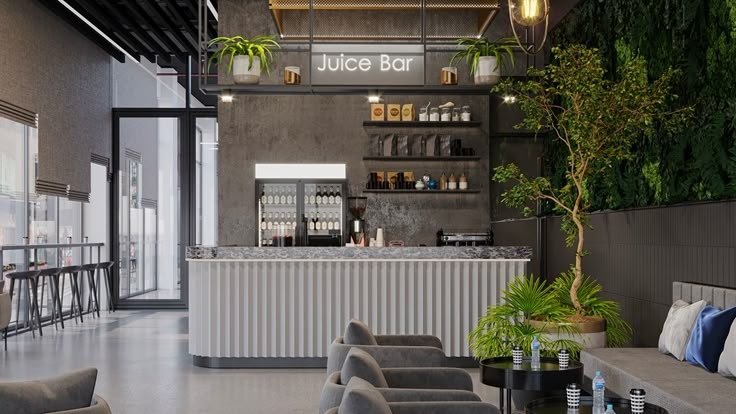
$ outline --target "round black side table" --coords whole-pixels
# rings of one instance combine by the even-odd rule
[[[557,358],[541,358],[540,369],[533,370],[531,366],[531,357],[524,357],[521,365],[514,365],[511,357],[489,358],[480,362],[480,368],[481,382],[486,385],[500,388],[499,408],[502,414],[506,405],[506,414],[512,414],[511,390],[536,391],[552,391],[565,390],[568,384],[573,383],[583,384],[583,365],[579,361],[570,360],[567,368],[560,368]],[[506,391],[504,399],[504,390]]]
[[[555,397],[531,401],[526,407],[526,414],[568,414],[567,402],[565,398]],[[630,400],[620,399],[606,398],[606,404],[613,404],[613,408],[616,414],[631,414]],[[592,414],[593,397],[588,396],[581,396],[580,407],[574,412],[577,414]],[[668,414],[667,410],[661,407],[646,402],[644,414]]]

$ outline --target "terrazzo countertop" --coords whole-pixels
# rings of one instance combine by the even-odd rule
[[[439,260],[530,260],[532,253],[532,248],[523,246],[444,247],[289,247],[285,248],[269,247],[215,247],[193,246],[186,249],[186,260],[229,260],[236,261],[240,260],[259,261],[282,260]]]

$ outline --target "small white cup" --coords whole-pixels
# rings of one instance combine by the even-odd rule
[[[568,409],[578,409],[580,406],[580,401],[581,389],[579,385],[575,383],[572,383],[567,386],[566,390],[567,404]]]
[[[631,408],[631,412],[635,414],[640,414],[644,413],[645,405],[646,392],[642,389],[631,389],[630,392]]]
[[[514,365],[521,365],[521,364],[523,360],[523,351],[522,347],[517,345],[513,347],[512,352],[512,361]]]
[[[558,360],[560,369],[564,369],[568,368],[569,364],[569,351],[566,349],[561,349],[558,353]]]

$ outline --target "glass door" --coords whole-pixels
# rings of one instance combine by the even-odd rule
[[[183,260],[183,246],[187,244],[186,233],[181,231],[182,195],[183,191],[181,175],[184,156],[182,149],[183,135],[181,114],[175,113],[154,116],[150,113],[140,114],[133,113],[128,116],[115,115],[116,132],[115,136],[117,200],[117,232],[115,239],[118,265],[117,292],[118,299],[124,307],[126,303],[158,301],[182,301],[181,287]]]

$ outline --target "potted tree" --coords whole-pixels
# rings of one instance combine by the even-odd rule
[[[528,350],[532,335],[539,335],[546,354],[554,354],[558,348],[565,346],[574,353],[583,347],[600,345],[621,346],[627,342],[631,333],[631,326],[621,318],[618,303],[600,298],[601,286],[593,279],[584,275],[582,266],[585,253],[585,231],[588,224],[589,195],[586,186],[591,178],[604,172],[616,162],[630,158],[637,138],[650,136],[656,133],[672,133],[682,128],[693,112],[691,107],[669,110],[676,97],[671,91],[671,82],[677,71],[670,69],[651,83],[647,77],[646,62],[618,44],[617,73],[609,77],[603,67],[599,50],[576,45],[564,49],[552,48],[554,61],[543,70],[529,69],[532,80],[524,81],[505,80],[494,88],[494,92],[515,97],[526,117],[517,127],[538,132],[545,129],[564,149],[567,159],[564,182],[555,184],[547,177],[527,177],[514,163],[495,167],[493,179],[499,183],[514,182],[513,186],[502,194],[501,199],[508,207],[521,208],[526,217],[534,214],[528,203],[538,201],[550,203],[554,212],[562,216],[561,230],[565,233],[568,246],[575,248],[575,260],[570,270],[557,277],[552,284],[537,286],[537,294],[524,296],[524,302],[513,299],[519,286],[531,285],[533,278],[522,277],[505,292],[505,304],[490,308],[469,337],[474,356],[481,359],[496,356],[510,356],[513,345],[522,345]],[[514,394],[515,401],[523,400],[525,396]]]
[[[475,84],[482,85],[494,85],[499,82],[501,74],[501,69],[506,63],[507,56],[511,67],[515,66],[515,57],[513,49],[517,46],[512,38],[502,38],[495,41],[490,41],[486,38],[462,38],[455,40],[457,44],[465,47],[453,55],[450,61],[451,66],[457,61],[464,60],[470,67],[471,75],[473,75]]]
[[[552,48],[554,62],[542,70],[529,69],[533,80],[523,81],[506,80],[493,88],[497,92],[515,97],[526,117],[517,127],[535,131],[546,130],[561,144],[567,155],[564,182],[555,185],[548,177],[528,177],[514,163],[496,167],[493,178],[497,182],[514,182],[513,186],[501,195],[502,202],[511,207],[520,208],[527,217],[533,214],[528,202],[538,201],[550,203],[554,212],[562,216],[561,230],[565,233],[568,246],[575,248],[575,260],[570,269],[555,280],[551,288],[559,305],[567,311],[553,319],[533,316],[530,324],[549,333],[564,327],[568,332],[577,333],[571,337],[583,345],[587,345],[580,335],[590,333],[592,326],[607,333],[607,345],[623,346],[631,332],[630,326],[620,318],[618,304],[600,299],[601,286],[583,273],[583,258],[585,254],[585,233],[588,222],[589,197],[586,185],[591,178],[604,172],[616,162],[630,158],[637,138],[651,136],[656,133],[673,133],[681,129],[692,115],[692,107],[670,109],[676,97],[671,90],[671,82],[678,72],[670,68],[660,78],[650,82],[647,75],[646,62],[618,44],[617,73],[608,78],[598,50],[576,45],[564,49]],[[470,339],[483,338],[487,330],[482,321]]]
[[[272,48],[281,48],[273,36],[257,36],[250,39],[237,35],[232,37],[219,37],[212,39],[209,43],[209,47],[220,46],[208,60],[208,72],[213,60],[220,66],[227,58],[228,62],[227,73],[232,73],[234,84],[258,84],[263,70],[270,75],[270,69],[273,59]]]

